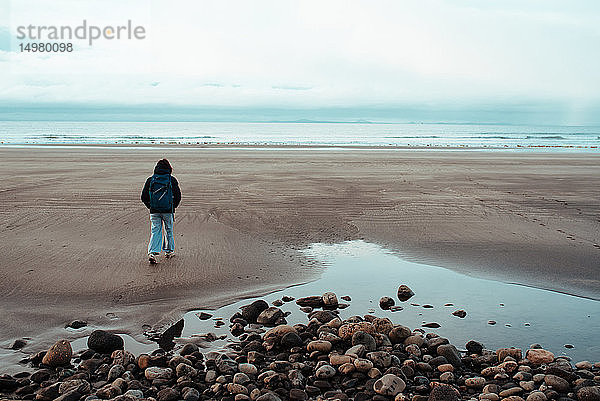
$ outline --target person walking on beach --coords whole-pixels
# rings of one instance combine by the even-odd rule
[[[174,213],[180,202],[181,198],[181,193],[177,179],[171,175],[172,171],[172,167],[167,159],[161,159],[157,163],[154,169],[154,174],[146,180],[141,195],[141,200],[150,211],[151,229],[151,235],[148,247],[148,259],[151,264],[156,264],[162,248],[165,252],[165,257],[170,258],[174,256],[174,236],[173,232],[174,218]],[[163,237],[163,223],[164,225],[165,234]]]

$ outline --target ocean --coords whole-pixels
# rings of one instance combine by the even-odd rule
[[[371,146],[384,147],[389,146],[423,148],[454,148],[521,149],[598,152],[600,144],[600,126],[545,126],[477,124],[367,123],[287,122],[248,123],[240,122],[67,122],[45,121],[0,121],[0,145],[83,144],[105,144],[151,145],[172,144],[210,145],[228,144],[249,145]]]

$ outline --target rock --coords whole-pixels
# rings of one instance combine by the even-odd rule
[[[331,353],[329,357],[329,361],[331,365],[336,366],[338,366],[347,363],[352,363],[354,358],[348,355],[341,355],[333,353]]]
[[[440,324],[435,322],[430,322],[432,323],[426,323],[422,324],[422,327],[431,328],[438,328],[442,326]]]
[[[286,348],[290,348],[303,345],[303,341],[302,339],[297,333],[293,332],[288,332],[282,336],[281,341],[280,340],[281,346],[282,346]]]
[[[226,354],[219,354],[215,360],[215,364],[218,372],[225,375],[229,374],[233,374],[237,371],[238,364]]]
[[[465,385],[470,388],[483,388],[486,383],[486,379],[482,377],[473,377],[471,378],[467,378],[465,381]]]
[[[322,379],[327,379],[332,377],[336,375],[336,370],[330,365],[322,365],[321,367],[316,370],[315,375],[317,378]]]
[[[388,352],[384,351],[377,351],[373,352],[367,353],[366,357],[371,361],[372,361],[375,366],[379,368],[388,368],[392,363],[392,357]]]
[[[200,393],[194,388],[187,387],[182,390],[182,396],[184,401],[198,401],[200,397]]]
[[[248,375],[242,372],[239,372],[235,374],[233,378],[233,383],[243,385],[245,385],[251,381],[251,380]]]
[[[390,308],[391,307],[395,305],[395,303],[394,299],[390,297],[385,296],[381,298],[380,297],[379,304],[381,309],[385,310],[389,310]]]
[[[242,363],[238,365],[238,369],[239,371],[248,375],[256,375],[258,371],[258,370],[255,365],[248,363]]]
[[[310,307],[314,308],[317,307],[321,307],[324,305],[322,296],[311,296],[307,297],[303,297],[296,300],[296,304],[302,307]]]
[[[438,384],[433,387],[428,398],[428,401],[459,401],[460,393],[453,387],[449,385],[445,384]]]
[[[54,399],[56,400],[53,401],[77,401],[81,398],[81,394],[76,391],[77,390],[73,390],[60,396]]]
[[[123,365],[121,366],[126,367],[130,364],[135,363],[135,356],[131,353],[129,351],[119,350],[115,350],[111,355],[112,361],[113,359],[113,364],[118,365]]]
[[[496,351],[497,359],[498,357],[498,362],[503,362],[506,357],[509,356],[513,358],[517,361],[521,360],[522,358],[522,350],[518,348],[501,348]]]
[[[465,310],[461,309],[460,309],[453,312],[452,311],[452,315],[456,316],[460,318],[465,318],[467,316],[467,312]]]
[[[147,368],[146,368],[144,373],[145,377],[149,380],[159,379],[163,379],[167,380],[171,378],[173,373],[172,369],[170,368],[153,367],[149,367]]]
[[[493,320],[489,320],[487,323],[490,325],[496,325],[497,323],[497,322]]]
[[[443,372],[452,372],[454,371],[454,367],[453,365],[448,363],[444,363],[437,366],[438,371]]]
[[[195,377],[197,374],[197,370],[193,367],[192,366],[185,363],[179,363],[176,367],[175,371],[177,376],[177,377],[181,377],[186,376],[192,378],[190,377]]]
[[[269,392],[257,397],[255,401],[281,401],[281,398],[274,393],[270,392]]]
[[[15,350],[19,350],[23,348],[27,344],[26,340],[22,339],[18,339],[14,341],[10,348],[10,349]]]
[[[242,394],[246,395],[249,393],[247,388],[244,386],[240,384],[234,383],[230,383],[228,384],[227,385],[227,391],[232,394]]]
[[[459,367],[463,365],[462,361],[458,352],[455,346],[450,344],[444,344],[437,347],[437,355],[444,356],[449,363],[456,367]]]
[[[311,341],[307,346],[307,350],[308,352],[312,352],[317,351],[322,353],[325,354],[330,352],[332,348],[332,346],[331,342],[323,340],[314,340],[316,341]]]
[[[587,361],[580,361],[576,363],[575,366],[577,369],[590,370],[590,371],[592,370],[594,366],[591,362]]]
[[[523,392],[523,389],[520,387],[514,386],[516,387],[513,387],[500,391],[499,396],[502,398],[504,398],[512,396],[517,395]]]
[[[467,342],[465,347],[470,354],[481,354],[483,350],[483,345],[477,341],[471,340]]]
[[[338,336],[344,340],[350,340],[354,334],[359,331],[363,331],[366,333],[371,334],[375,333],[375,328],[372,323],[368,322],[358,322],[354,323],[347,323],[342,325],[338,330]]]
[[[48,386],[40,388],[36,393],[36,400],[43,401],[51,401],[59,397],[60,394],[59,389],[62,384],[61,381]]]
[[[299,388],[291,388],[289,394],[289,398],[290,400],[299,401],[304,401],[308,399],[308,394],[303,390]]]
[[[111,382],[118,378],[119,377],[125,372],[125,368],[121,365],[117,364],[118,365],[113,365],[110,369],[107,376],[107,381]]]
[[[560,393],[567,393],[570,389],[570,385],[568,381],[558,376],[551,374],[547,374],[544,379],[545,384],[550,387],[554,390]]]
[[[324,306],[326,307],[333,308],[337,308],[337,307],[339,303],[336,294],[332,292],[327,292],[322,295],[322,301]]]
[[[553,353],[549,351],[542,349],[530,349],[526,351],[526,357],[530,363],[537,365],[546,364],[553,362],[555,357]]]
[[[178,400],[180,395],[178,391],[177,390],[173,388],[168,387],[163,389],[158,392],[156,397],[157,401],[173,401]]]
[[[70,364],[71,358],[73,353],[72,348],[68,340],[60,340],[53,344],[43,357],[42,362],[43,364],[54,367],[66,365]]]
[[[543,392],[539,391],[536,391],[532,392],[528,395],[526,400],[529,401],[547,401],[547,397],[546,396]]]
[[[297,333],[296,329],[291,326],[283,324],[272,328],[265,333],[263,337],[264,341],[280,341],[283,336],[288,333],[291,332]]]
[[[119,336],[115,334],[102,330],[94,330],[88,338],[87,343],[88,348],[102,354],[111,354],[115,350],[119,349],[123,349],[124,344],[123,339]]]
[[[45,381],[49,380],[53,372],[52,370],[48,369],[41,369],[31,374],[30,379],[32,381],[36,383],[41,383]]]
[[[108,384],[96,391],[96,395],[100,398],[105,399],[111,399],[116,397],[117,396],[122,394],[122,392],[120,388],[111,384]],[[78,394],[77,392],[75,391]]]
[[[323,323],[327,323],[331,321],[332,320],[337,318],[337,316],[334,312],[327,310],[318,310],[313,312],[309,313],[309,319],[316,319],[320,322]]]
[[[409,327],[399,325],[397,326],[396,326],[389,332],[388,336],[390,340],[393,344],[396,344],[403,343],[404,340],[410,336],[411,336],[412,332]]]
[[[199,347],[195,344],[191,343],[186,343],[180,351],[180,355],[183,356],[189,355],[195,352],[197,352],[199,351]]]
[[[371,323],[372,323],[377,333],[386,334],[384,335],[388,336],[390,331],[395,327],[389,318],[376,318],[374,319],[373,319]]]
[[[242,318],[248,322],[252,323],[256,323],[259,315],[265,310],[269,308],[269,305],[263,300],[257,300],[248,305],[242,306],[241,311]]]
[[[600,387],[598,386],[587,386],[580,388],[577,392],[577,399],[580,401],[600,401]]]
[[[211,318],[212,318],[213,315],[205,312],[200,312],[195,315],[201,320],[207,320]]]
[[[365,354],[366,350],[364,346],[365,345],[360,344],[359,345],[353,346],[347,349],[345,353],[345,355],[355,356],[360,358],[361,357]]]
[[[79,329],[87,326],[87,322],[82,320],[74,320],[65,326],[66,328]]]
[[[406,301],[411,298],[414,294],[414,293],[408,286],[404,285],[400,285],[398,289],[397,296],[399,300],[403,302]]]
[[[535,382],[531,380],[532,381],[520,381],[519,384],[521,388],[526,391],[532,391],[536,389]]]
[[[374,337],[367,333],[363,331],[356,331],[352,336],[352,346],[360,345],[364,345],[366,352],[374,351],[378,348]]]
[[[453,382],[455,378],[453,372],[447,371],[440,374],[439,378],[441,382],[447,383],[451,383]]]
[[[143,392],[140,390],[135,389],[131,389],[122,394],[127,397],[128,397],[129,400],[131,400],[131,397],[138,399],[144,398]]]
[[[76,379],[72,380],[68,380],[64,382],[60,383],[59,390],[59,394],[65,394],[71,391],[75,390],[81,395],[88,394],[91,390],[91,386],[89,382],[85,380],[81,379]]]
[[[399,377],[393,374],[386,374],[377,380],[373,385],[373,390],[377,393],[384,396],[391,396],[393,397],[402,392],[406,387],[405,382]]]
[[[282,310],[276,307],[269,307],[261,312],[256,319],[256,323],[270,326],[274,326],[281,323],[285,324],[285,322],[281,322],[281,319],[285,320],[284,314]]]
[[[367,372],[371,370],[374,366],[373,362],[367,359],[358,358],[353,360],[353,363],[357,371],[362,372]]]

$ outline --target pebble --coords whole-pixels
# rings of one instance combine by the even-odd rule
[[[456,367],[461,367],[463,364],[457,349],[454,345],[450,344],[444,344],[437,347],[437,355],[444,356],[449,363]]]
[[[529,394],[526,399],[528,401],[547,401],[547,397],[546,396],[543,392],[539,391],[534,391]]]
[[[554,361],[555,356],[552,352],[542,349],[530,349],[526,351],[526,358],[533,364],[539,365],[544,364],[548,364]]]
[[[315,375],[317,378],[322,379],[327,379],[332,377],[336,375],[336,369],[329,365],[324,365],[322,366],[316,370]]]
[[[269,307],[261,312],[256,318],[256,323],[261,324],[268,326],[273,326],[281,324],[285,324],[285,318],[284,314],[282,310],[276,307]]]
[[[327,292],[322,295],[322,301],[324,306],[327,307],[337,308],[337,307],[339,303],[336,294],[332,292]]]
[[[161,379],[170,379],[173,373],[172,369],[170,368],[153,367],[149,367],[145,369],[145,376],[148,380]]]
[[[466,311],[462,309],[459,309],[452,312],[452,315],[456,316],[460,318],[465,318],[467,316],[467,312]]]
[[[411,329],[375,315],[344,316],[334,308],[337,298],[333,292],[299,299],[301,306],[287,305],[296,308],[308,308],[308,320],[290,325],[282,323],[288,313],[262,302],[254,301],[229,318],[230,330],[237,335],[218,352],[205,350],[190,342],[173,350],[157,349],[150,355],[142,354],[137,357],[120,347],[110,353],[90,349],[79,353],[57,369],[38,367],[46,353],[38,353],[29,358],[35,371],[0,376],[0,390],[3,398],[43,401],[92,401],[100,398],[118,401],[135,401],[141,398],[158,401],[185,401],[218,400],[223,401],[292,400],[459,401],[542,401],[599,401],[600,365],[583,360],[572,365],[568,357],[554,355],[537,344],[531,345],[524,356],[519,348],[502,348],[492,352],[473,339],[466,344],[466,356],[446,339],[421,328]],[[216,334],[199,334],[202,339],[218,339]],[[273,328],[263,327],[275,321]],[[224,324],[225,318],[214,319]]]
[[[473,388],[482,388],[486,383],[486,379],[482,377],[475,377],[471,378],[467,378],[465,381],[465,385],[468,387]]]
[[[380,308],[384,310],[388,310],[393,306],[395,305],[395,302],[393,298],[387,296],[383,296],[385,297],[380,298],[379,303]]]
[[[580,401],[600,401],[600,387],[596,386],[585,386],[580,388],[577,392],[577,399]]]
[[[310,352],[317,351],[323,353],[327,353],[332,349],[332,345],[331,342],[322,340],[314,340],[316,341],[311,341],[307,346],[307,351]]]
[[[373,384],[373,388],[376,393],[381,395],[388,396],[395,396],[403,391],[406,387],[405,382],[399,377],[393,374],[386,374],[380,378]]]
[[[119,335],[115,334],[102,330],[94,330],[88,338],[87,343],[88,348],[93,350],[101,354],[110,354],[114,351],[119,349],[123,349],[124,345],[123,339]]]
[[[568,381],[558,376],[551,374],[547,374],[544,379],[545,384],[550,387],[554,390],[561,393],[565,393],[569,391],[570,386]]]
[[[588,361],[580,361],[576,363],[575,366],[577,369],[586,370],[591,370],[594,368],[594,364]]]
[[[43,357],[42,362],[44,364],[52,367],[56,367],[70,364],[71,358],[73,354],[71,344],[66,340],[60,340],[53,344]]]
[[[399,300],[403,302],[409,300],[413,295],[414,297],[414,293],[408,286],[404,285],[400,285],[397,292],[397,296]]]

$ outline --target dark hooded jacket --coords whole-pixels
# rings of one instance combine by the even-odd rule
[[[150,209],[150,213],[157,213],[159,212],[150,208],[150,197],[149,191],[151,179],[153,177],[148,177],[143,188],[141,195],[141,200],[149,210]],[[173,205],[174,209],[177,208],[181,200],[181,193],[177,179],[171,175],[171,181],[173,196]],[[172,170],[171,166],[167,162],[163,160],[159,160],[157,164],[154,169],[154,174],[171,174]]]

